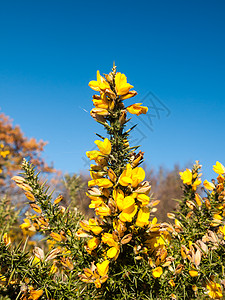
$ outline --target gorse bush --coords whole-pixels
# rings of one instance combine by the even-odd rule
[[[201,184],[200,166],[198,162],[191,168],[179,173],[183,183],[183,195],[176,212],[167,212],[172,223],[160,223],[154,215],[158,202],[149,196],[151,185],[145,178],[145,172],[140,165],[143,161],[144,153],[129,145],[129,135],[134,126],[130,128],[128,114],[147,114],[148,108],[139,103],[126,106],[127,99],[134,97],[137,93],[132,90],[133,86],[128,83],[125,75],[117,72],[115,65],[110,73],[103,76],[97,71],[97,81],[90,81],[89,86],[100,94],[92,96],[94,107],[91,111],[91,116],[106,129],[106,137],[97,134],[98,138],[95,142],[99,150],[87,151],[87,157],[95,162],[89,166],[91,179],[88,183],[87,195],[90,199],[89,207],[94,210],[95,216],[86,221],[74,205],[63,207],[61,194],[54,200],[47,184],[40,182],[39,175],[32,164],[24,160],[22,165],[23,173],[12,178],[24,192],[34,213],[28,213],[20,226],[26,237],[18,245],[12,241],[10,235],[10,225],[14,220],[7,219],[8,225],[3,222],[1,228],[0,258],[1,264],[1,291],[2,299],[58,299],[133,299],[137,300],[152,299],[219,299],[224,297],[225,237],[225,167],[217,161],[213,169],[218,175],[217,180],[210,182],[204,181],[205,198],[199,191]],[[37,232],[44,245],[40,247],[28,247],[32,235]]]

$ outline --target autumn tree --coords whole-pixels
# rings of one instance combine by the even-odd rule
[[[2,112],[0,115],[0,190],[1,194],[9,191],[8,187],[12,188],[12,184],[10,180],[9,180],[16,171],[17,173],[20,168],[23,158],[25,158],[37,166],[37,168],[45,173],[50,173],[54,171],[53,166],[48,165],[45,161],[41,155],[43,154],[44,147],[47,143],[42,140],[38,141],[34,138],[26,138],[18,125],[14,126],[11,119]]]

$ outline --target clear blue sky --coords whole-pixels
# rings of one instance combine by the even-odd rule
[[[86,151],[93,148],[95,137],[94,132],[102,132],[101,127],[89,115],[92,105],[91,99],[93,92],[88,86],[89,81],[95,79],[97,69],[102,73],[109,73],[114,60],[119,71],[126,74],[129,83],[133,84],[138,94],[135,98],[127,100],[127,104],[144,101],[149,107],[149,116],[134,117],[132,122],[140,124],[132,139],[141,140],[147,164],[156,168],[160,165],[170,168],[177,162],[182,166],[197,159],[205,166],[203,170],[209,179],[214,175],[210,168],[218,160],[225,165],[224,113],[225,109],[225,0],[211,1],[204,0],[192,1],[173,0],[153,1],[89,1],[49,0],[41,1],[9,0],[0,2],[0,106],[2,111],[14,119],[14,124],[19,124],[26,136],[49,141],[44,154],[48,161],[53,161],[56,168],[68,172],[77,172],[88,168],[83,159]],[[162,108],[158,114],[152,105]]]

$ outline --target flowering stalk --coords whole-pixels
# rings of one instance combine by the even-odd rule
[[[88,158],[95,161],[96,165],[91,165],[90,173],[92,180],[88,182],[89,188],[87,195],[91,200],[90,207],[95,209],[96,218],[80,222],[81,227],[77,233],[78,236],[89,237],[86,246],[87,252],[93,257],[94,263],[107,265],[103,272],[95,267],[96,273],[87,268],[80,277],[82,281],[91,283],[93,282],[98,289],[107,280],[111,265],[114,270],[118,269],[118,265],[125,267],[124,263],[128,259],[135,261],[146,259],[153,254],[159,245],[156,240],[161,236],[160,227],[155,217],[150,223],[150,212],[153,206],[157,205],[157,201],[150,201],[148,194],[151,188],[149,182],[145,181],[145,171],[139,166],[143,160],[143,152],[136,153],[134,152],[138,147],[129,147],[129,134],[133,127],[125,131],[125,127],[128,122],[127,113],[139,115],[148,111],[147,107],[142,106],[138,103],[125,107],[124,101],[138,94],[132,90],[133,86],[128,83],[125,75],[116,71],[115,65],[110,73],[103,78],[97,71],[97,81],[92,81],[88,84],[93,90],[98,91],[100,95],[93,95],[93,103],[95,107],[91,111],[91,116],[98,122],[104,126],[110,139],[101,137],[103,139],[95,141],[99,150],[89,151],[87,153]],[[158,263],[158,267],[152,271],[152,278],[159,278],[163,271]],[[161,245],[168,243],[167,236],[169,235],[164,231],[164,242],[161,238]],[[164,250],[164,260],[167,254]],[[104,276],[103,280],[100,273]]]

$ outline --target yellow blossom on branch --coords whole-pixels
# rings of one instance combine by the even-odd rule
[[[181,172],[179,173],[181,178],[183,182],[183,184],[188,184],[189,186],[192,182],[192,173],[190,169],[187,169],[183,172]]]
[[[102,141],[96,140],[95,143],[98,147],[101,153],[107,155],[109,155],[111,152],[111,144],[108,138],[105,138],[104,141]]]
[[[112,110],[114,107],[114,101],[107,97],[105,93],[104,92],[101,96],[95,95],[93,97],[93,101],[92,99],[94,106],[95,104],[95,107],[99,109]]]
[[[90,269],[86,268],[82,271],[84,271],[84,274],[80,275],[79,276],[83,282],[94,283],[96,287],[97,288],[101,288],[101,284],[105,282],[108,278],[108,275],[107,275],[109,267],[109,260],[106,260],[101,263],[97,263],[96,267],[93,262]]]
[[[113,186],[113,184],[109,179],[105,178],[101,178],[99,179],[95,179],[88,182],[88,186],[90,187],[95,186],[97,186],[105,188],[109,188]]]
[[[136,225],[140,227],[143,227],[148,225],[149,224],[149,220],[150,214],[149,209],[145,207],[144,207],[140,209],[137,216]]]
[[[108,233],[104,233],[102,237],[102,242],[107,244],[110,248],[107,252],[107,256],[112,259],[112,258],[117,259],[118,255],[119,255],[120,249],[119,245],[114,239],[112,234]]]
[[[198,271],[194,270],[190,270],[189,273],[191,277],[197,277],[198,275]]]
[[[211,281],[206,285],[206,289],[207,287],[209,297],[213,299],[219,299],[223,297],[222,292],[222,290],[220,284],[216,283],[212,281]]]
[[[134,87],[128,83],[127,82],[127,76],[126,78],[125,74],[120,74],[122,73],[118,72],[115,77],[115,83],[117,95],[121,96],[124,95],[128,94],[130,89]]]
[[[163,271],[162,267],[158,267],[152,270],[152,274],[154,278],[158,278],[162,275]]]
[[[211,191],[215,189],[215,185],[211,182],[210,182],[207,180],[206,179],[203,183],[204,187],[208,190],[212,190]]]
[[[7,234],[9,233],[4,233],[3,237],[3,241],[6,246],[9,246],[11,243],[11,239],[9,235]]]
[[[141,167],[137,167],[133,169],[132,168],[130,164],[127,164],[126,168],[122,173],[119,179],[119,183],[123,186],[128,186],[130,183],[132,186],[133,187],[137,187],[139,183],[143,181],[145,177],[145,172]]]
[[[146,114],[148,112],[148,108],[144,106],[141,106],[142,103],[138,103],[131,105],[126,108],[127,111],[132,114],[136,114],[138,116],[141,114]]]
[[[104,91],[108,89],[110,89],[110,85],[109,84],[105,79],[105,78],[101,76],[99,71],[97,71],[97,81],[91,81],[90,80],[89,85],[93,90],[98,91]]]
[[[217,164],[213,166],[213,171],[220,175],[224,174],[225,172],[225,168],[221,163],[217,161],[216,163]]]

